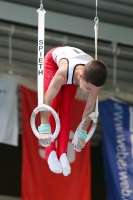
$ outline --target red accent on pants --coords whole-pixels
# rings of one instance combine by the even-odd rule
[[[60,90],[56,97],[53,99],[50,105],[56,112],[58,112],[61,125],[60,133],[59,134],[57,138],[57,149],[55,146],[55,141],[51,143],[52,144],[48,147],[46,147],[46,149],[45,158],[48,159],[50,153],[54,150],[55,150],[59,159],[63,153],[67,153],[67,148],[70,130],[70,122],[71,108],[73,100],[76,94],[77,89],[78,88],[71,84],[67,84],[69,85],[63,85]],[[58,69],[58,67],[56,63],[54,61],[52,57],[52,51],[55,49],[51,49],[46,55],[44,61],[44,75],[45,73],[44,82],[44,93],[46,92],[48,88],[51,81],[55,74]],[[51,124],[52,133],[54,133],[55,129],[55,122],[54,118],[52,114],[50,114],[49,120],[50,126]]]

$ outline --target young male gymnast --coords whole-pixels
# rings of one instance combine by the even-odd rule
[[[45,73],[44,82],[44,103],[51,106],[59,115],[61,126],[60,132],[57,139],[58,143],[56,148],[55,142],[50,143],[51,132],[53,133],[55,129],[55,121],[52,115],[45,111],[41,112],[41,124],[38,128],[40,141],[42,144],[46,145],[46,152],[45,157],[48,163],[50,170],[55,173],[63,173],[64,176],[68,176],[71,172],[71,168],[68,161],[67,156],[67,148],[70,130],[70,120],[71,108],[72,102],[76,94],[77,88],[79,86],[83,93],[87,93],[88,96],[85,108],[82,116],[82,120],[88,116],[94,110],[97,96],[99,91],[105,83],[107,76],[107,69],[106,65],[102,62],[98,60],[93,60],[93,58],[79,49],[74,47],[65,46],[63,47],[57,47],[50,50],[46,55],[44,61],[44,75]],[[75,148],[76,151],[80,151],[85,145],[85,140],[87,133],[87,129],[90,122],[89,120],[88,122],[83,128],[82,134],[79,133],[78,144]]]

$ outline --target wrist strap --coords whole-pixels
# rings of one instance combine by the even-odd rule
[[[78,138],[79,138],[83,140],[87,139],[87,131],[83,130],[81,130],[78,136]]]
[[[51,132],[51,128],[50,124],[40,124],[42,125],[38,126],[38,129],[39,133],[47,133]]]

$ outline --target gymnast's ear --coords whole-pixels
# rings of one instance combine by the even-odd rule
[[[81,79],[83,77],[83,73],[81,72],[79,72],[79,78]]]

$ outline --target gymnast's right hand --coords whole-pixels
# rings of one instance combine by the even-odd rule
[[[51,134],[52,136],[51,132],[51,128],[49,124],[41,124],[38,128],[39,136],[39,140],[41,144],[41,145],[46,147],[50,145],[51,141]]]

